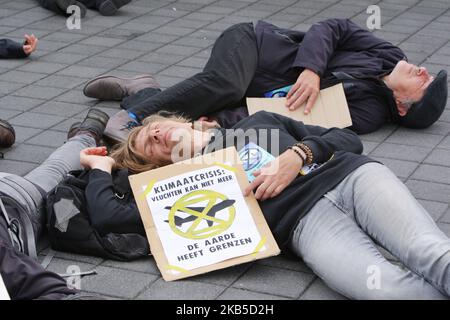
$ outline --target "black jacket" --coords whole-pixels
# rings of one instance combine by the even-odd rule
[[[351,129],[358,133],[365,133],[374,131],[387,121],[393,121],[397,118],[392,93],[379,78],[390,73],[399,61],[406,58],[402,50],[387,41],[377,38],[371,33],[347,19],[330,19],[314,24],[306,33],[302,32],[279,28],[271,24],[259,20],[255,27],[259,57],[258,70],[247,92],[247,96],[263,96],[265,92],[295,83],[301,71],[305,68],[315,71],[321,78],[321,89],[325,88],[340,82],[344,82],[344,88],[354,125]],[[342,81],[342,71],[355,79]]]
[[[145,231],[129,183],[127,170],[120,170],[112,175],[104,171],[97,169],[92,169],[89,174],[89,182],[85,190],[87,210],[93,227],[102,235],[109,233],[136,233],[145,236]]]
[[[13,41],[9,39],[0,39],[0,58],[25,58],[28,56],[23,50],[23,44]]]
[[[242,120],[233,127],[242,130],[232,131],[221,130],[215,137],[213,141],[205,148],[205,152],[221,149],[226,141],[233,141],[238,150],[245,144],[252,142],[263,148],[275,157],[297,142],[301,141],[310,147],[314,155],[315,169],[305,175],[300,175],[287,187],[278,196],[259,203],[269,226],[279,245],[287,249],[287,245],[292,233],[298,222],[315,204],[321,197],[336,186],[350,173],[360,166],[373,160],[360,154],[363,149],[361,141],[355,133],[347,129],[340,129],[336,128],[326,129],[321,127],[306,125],[293,119],[269,112],[259,112]],[[278,129],[278,141],[271,141],[277,134],[267,133],[267,129]],[[272,150],[272,146],[279,146],[278,150]],[[257,134],[250,134],[253,130]]]

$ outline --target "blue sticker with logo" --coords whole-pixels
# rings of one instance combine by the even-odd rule
[[[264,97],[269,98],[273,98],[286,97],[289,91],[292,87],[294,85],[289,85],[284,87],[276,89],[275,89],[271,91],[264,93]]]
[[[253,175],[253,173],[275,159],[275,157],[267,151],[256,144],[251,142],[242,148],[239,152],[239,156],[243,164],[244,169],[247,175],[249,182],[252,182],[255,178]]]

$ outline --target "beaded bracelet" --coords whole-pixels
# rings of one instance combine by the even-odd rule
[[[303,164],[305,164],[306,159],[306,155],[301,153],[298,149],[294,147],[296,146],[289,146],[288,149],[293,150],[302,160]]]
[[[295,144],[295,146],[302,150],[305,154],[306,156],[306,160],[305,164],[307,165],[311,165],[309,164],[313,163],[313,154],[311,150],[306,144],[302,143],[299,143]]]

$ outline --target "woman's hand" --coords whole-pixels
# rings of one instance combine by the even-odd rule
[[[304,112],[304,114],[309,114],[320,92],[320,77],[313,71],[308,69],[304,69],[291,89],[287,95],[286,106],[291,110],[295,110],[301,106],[305,102],[307,102]]]
[[[275,197],[281,193],[297,176],[303,165],[303,160],[292,150],[288,149],[282,154],[266,166],[255,172],[253,174],[256,178],[245,190],[244,195],[248,196],[252,190],[256,189],[255,195],[256,199],[263,201],[269,198]]]
[[[24,45],[23,46],[23,50],[25,53],[25,54],[29,55],[36,50],[38,40],[36,36],[32,34],[31,36],[26,34],[25,37]]]
[[[112,168],[115,162],[113,158],[107,156],[108,153],[106,147],[95,147],[83,149],[80,153],[80,162],[83,167],[87,169],[99,169],[111,173]]]

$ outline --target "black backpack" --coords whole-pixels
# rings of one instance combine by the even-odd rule
[[[87,255],[98,256],[103,258],[124,261],[129,261],[149,255],[150,251],[147,239],[139,234],[126,234],[110,233],[102,235],[92,227],[86,208],[86,203],[85,190],[88,183],[89,171],[85,170],[71,171],[53,190],[48,193],[46,199],[47,221],[47,226],[51,247],[56,250],[77,253]],[[123,198],[116,194],[118,197]]]

